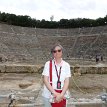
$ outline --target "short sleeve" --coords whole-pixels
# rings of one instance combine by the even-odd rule
[[[66,72],[67,70],[66,74],[66,78],[69,77],[71,77],[71,71],[70,66],[67,62],[65,69],[66,67]]]
[[[46,62],[44,67],[42,75],[49,76],[49,62],[50,61]]]

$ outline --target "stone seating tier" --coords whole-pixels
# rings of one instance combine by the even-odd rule
[[[4,54],[5,57],[8,58],[7,60],[23,62],[33,62],[34,60],[41,61],[50,59],[51,55],[50,50],[55,43],[61,43],[61,44],[64,48],[64,59],[79,58],[86,58],[90,59],[91,58],[95,58],[95,55],[98,53],[103,54],[105,58],[107,55],[107,36],[106,32],[107,26],[94,27],[84,28],[63,29],[49,29],[31,28],[23,27],[8,25],[4,24],[0,24],[0,54]]]

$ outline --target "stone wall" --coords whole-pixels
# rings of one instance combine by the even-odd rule
[[[43,69],[44,66],[42,65],[28,65],[14,64],[6,64],[8,65],[1,64],[0,67],[0,72],[3,73],[42,73]],[[107,74],[107,66],[94,66],[96,65],[88,66],[81,66],[77,65],[79,66],[75,65],[77,66],[71,66],[71,71],[73,75],[77,75],[88,74]]]
[[[73,75],[77,75],[88,74],[107,74],[107,66],[94,66],[96,65],[92,66],[94,65],[89,66],[85,65],[87,66],[77,66],[71,67]]]
[[[41,73],[43,68],[43,66],[41,65],[28,65],[14,64],[10,64],[4,65],[6,64],[1,64],[0,67],[0,72],[3,73]]]

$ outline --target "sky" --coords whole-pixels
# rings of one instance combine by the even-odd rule
[[[43,20],[41,19],[50,20],[50,17],[53,16],[53,21],[59,21],[61,19],[68,19],[81,18],[85,18],[96,19],[100,17],[105,17],[107,14],[107,0],[0,0],[0,11],[3,12],[10,13],[18,15],[27,15],[38,20]]]

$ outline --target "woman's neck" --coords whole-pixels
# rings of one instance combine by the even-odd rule
[[[60,64],[62,60],[62,58],[59,58],[55,59],[56,64]]]

